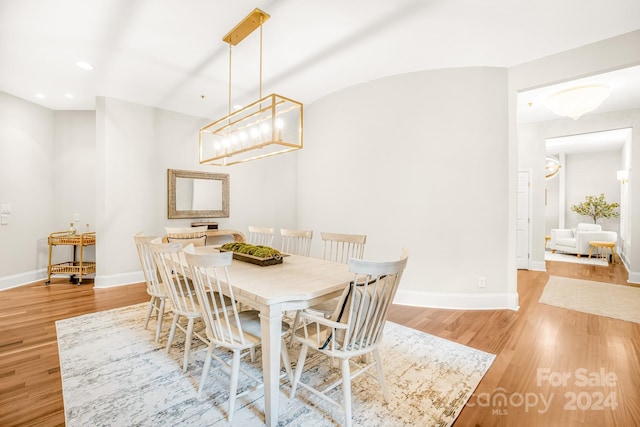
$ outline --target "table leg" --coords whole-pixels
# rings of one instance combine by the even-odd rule
[[[280,364],[281,338],[282,306],[278,305],[274,305],[265,308],[260,311],[262,342],[263,373],[264,379],[265,413],[265,422],[267,426],[276,426],[278,423],[279,401],[279,386]]]
[[[591,246],[590,248],[589,255],[589,259],[591,259],[594,247],[595,246]]]

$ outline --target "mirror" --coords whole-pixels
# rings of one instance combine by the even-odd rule
[[[214,218],[229,217],[229,175],[212,173],[168,169],[168,219],[185,218]]]

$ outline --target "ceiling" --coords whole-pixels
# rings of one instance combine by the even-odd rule
[[[632,31],[640,29],[640,3],[636,0],[616,0],[606,3],[577,0],[541,0],[528,2],[507,0],[399,0],[392,1],[336,0],[228,0],[0,0],[0,90],[51,109],[60,110],[94,109],[96,96],[106,96],[202,117],[216,117],[226,113],[228,104],[229,47],[221,38],[254,8],[259,7],[272,16],[263,27],[263,94],[275,92],[307,104],[323,96],[353,85],[390,75],[437,68],[473,66],[509,67]],[[232,103],[242,105],[259,97],[258,37],[256,32],[233,49]],[[537,97],[529,111],[520,109],[520,120],[533,121],[546,114]],[[77,61],[87,61],[95,67],[91,72],[75,66]],[[625,90],[616,91],[606,103],[613,105]]]

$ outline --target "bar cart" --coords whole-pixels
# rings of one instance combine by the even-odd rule
[[[68,231],[56,232],[51,233],[48,239],[49,247],[48,277],[45,286],[50,284],[52,275],[70,275],[70,283],[81,285],[83,276],[96,272],[96,263],[84,261],[83,258],[84,247],[95,245],[96,237],[94,232],[88,232],[80,234],[72,233]],[[62,245],[73,246],[73,261],[52,264],[52,260],[53,246]],[[78,252],[78,260],[76,260],[76,252]]]

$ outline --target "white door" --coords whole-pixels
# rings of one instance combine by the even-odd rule
[[[529,242],[530,238],[529,227],[530,222],[529,219],[530,175],[529,171],[518,171],[517,200],[517,225],[516,248],[517,248],[516,263],[517,269],[529,269]]]

